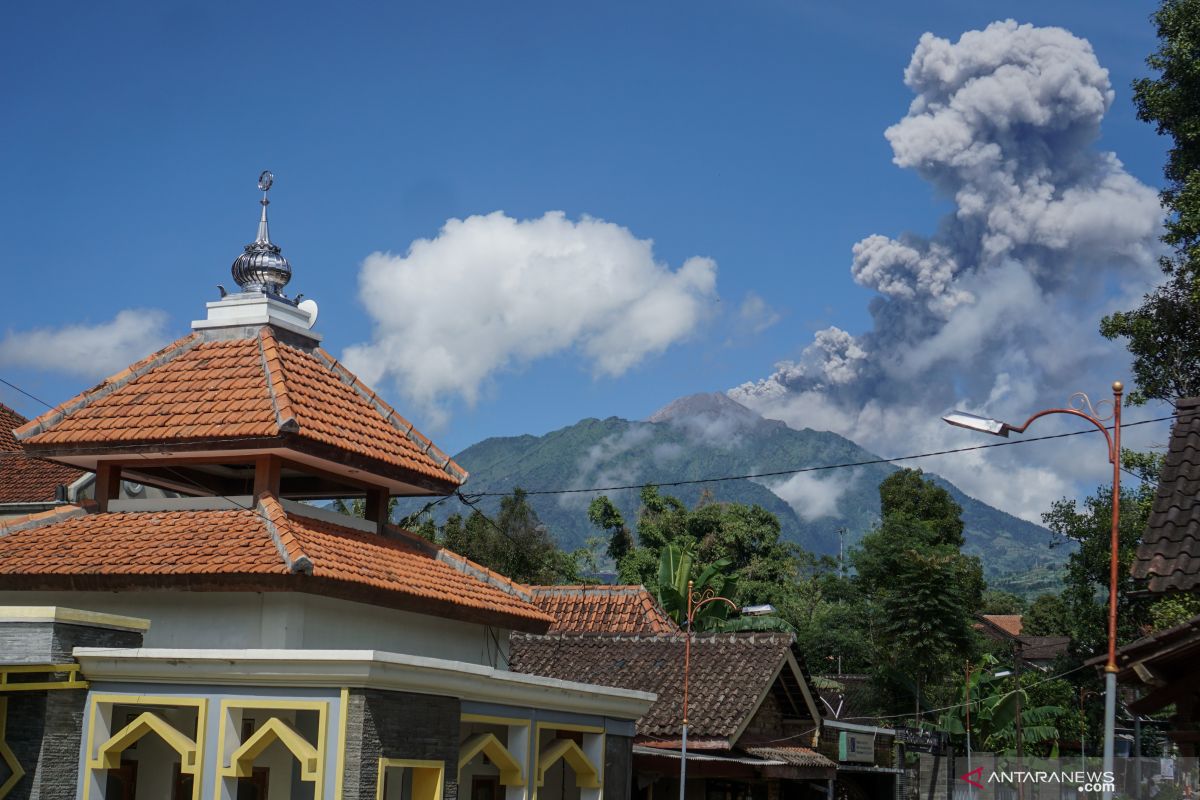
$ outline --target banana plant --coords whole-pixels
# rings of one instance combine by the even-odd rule
[[[956,707],[941,714],[936,728],[952,735],[965,737],[968,705],[970,710],[970,733],[973,746],[977,749],[1012,755],[1016,753],[1017,713],[1020,708],[1021,738],[1024,746],[1035,748],[1053,757],[1057,757],[1059,736],[1058,722],[1068,714],[1064,708],[1052,705],[1030,706],[1028,694],[1024,687],[1016,686],[1008,673],[997,674],[998,660],[987,654],[970,672],[970,676],[959,691]]]
[[[736,589],[735,581],[723,572],[733,563],[730,558],[722,558],[705,567],[698,576],[693,575],[695,560],[692,551],[675,542],[664,547],[660,553],[657,598],[663,609],[683,628],[687,627],[687,595],[689,578],[693,582],[692,591],[701,597],[718,596],[731,597]],[[718,623],[727,619],[730,609],[728,604],[720,602],[711,602],[703,605],[696,611],[692,624],[692,631],[700,631],[718,627]]]

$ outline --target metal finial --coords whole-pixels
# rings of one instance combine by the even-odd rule
[[[291,275],[290,263],[281,255],[281,248],[270,241],[267,212],[267,207],[270,203],[268,193],[274,183],[274,174],[268,170],[263,170],[258,177],[258,188],[263,194],[260,204],[262,208],[256,240],[245,246],[244,251],[234,262],[232,268],[233,277],[244,292],[258,291],[281,295],[283,287],[290,281]]]

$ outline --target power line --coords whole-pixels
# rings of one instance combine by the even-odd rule
[[[52,410],[56,408],[47,402],[16,385],[0,377],[0,382],[23,395],[35,401],[44,405]]]
[[[651,482],[601,487],[533,490],[525,490],[526,495],[552,495],[589,493],[639,489],[649,487],[671,487],[739,480],[749,480],[845,468],[850,468],[890,463],[1009,446],[1097,433],[1097,428],[1078,431],[942,450],[889,458],[880,458],[858,461],[731,476],[725,476],[664,482]],[[1157,418],[1122,424],[1122,429],[1175,419],[1177,414]],[[511,492],[480,492],[472,494],[474,498],[506,496]]]

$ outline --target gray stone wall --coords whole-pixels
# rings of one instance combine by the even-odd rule
[[[610,733],[605,736],[604,793],[605,800],[629,800],[632,796],[632,738],[614,735]]]
[[[457,698],[373,690],[352,690],[349,695],[345,768],[343,779],[344,800],[372,800],[376,797],[379,759],[383,757],[442,761],[445,765],[444,800],[456,800],[458,789],[456,780],[460,730],[460,704]]]
[[[32,622],[0,621],[0,664],[25,664],[74,663],[71,654],[74,647],[140,647],[143,635],[139,632],[44,621]]]
[[[77,780],[86,693],[84,689],[8,692],[7,742],[25,771],[25,776],[18,782],[7,800],[70,800],[76,796]],[[71,652],[75,646],[138,647],[142,641],[141,632],[50,622],[0,622],[0,665],[49,664],[74,664]]]

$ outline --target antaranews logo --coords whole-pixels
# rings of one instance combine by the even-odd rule
[[[1086,793],[1115,791],[1115,775],[1111,772],[1082,770],[986,770],[980,766],[958,777],[975,788],[984,789],[989,784],[1012,786],[1023,784],[1055,784],[1061,786],[1074,786],[1077,791]]]

